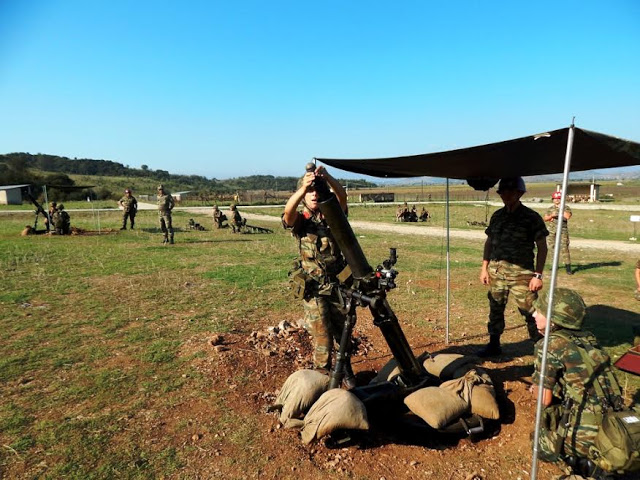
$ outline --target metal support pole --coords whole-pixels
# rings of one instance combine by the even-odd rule
[[[546,317],[548,320],[545,329],[543,344],[542,359],[540,367],[540,376],[538,380],[538,391],[537,406],[534,436],[531,475],[531,480],[536,480],[537,476],[537,469],[538,451],[542,413],[543,385],[544,373],[546,369],[550,327],[552,319],[553,301],[554,294],[557,277],[557,270],[559,258],[562,229],[562,222],[557,227],[556,234],[551,277],[548,294],[549,296]],[[559,217],[560,223],[564,212],[566,199],[568,180],[570,169],[575,127],[573,121],[568,132],[568,136],[564,167],[562,190],[562,194],[559,212]]]
[[[449,345],[449,332],[450,310],[450,213],[449,206],[450,200],[449,193],[449,177],[446,180],[446,204],[445,208],[446,224],[446,325],[445,344]]]

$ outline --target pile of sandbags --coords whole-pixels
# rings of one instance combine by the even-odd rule
[[[296,372],[289,376],[270,410],[280,411],[279,419],[285,428],[296,428],[301,429],[302,440],[306,444],[323,437],[338,429],[353,430],[368,430],[369,426],[366,409],[363,403],[353,394],[339,388],[328,390],[329,377],[317,371],[304,369]]]
[[[408,408],[433,428],[441,429],[467,413],[471,413],[487,419],[497,420],[499,416],[499,409],[496,399],[496,395],[492,380],[485,370],[475,365],[477,358],[454,354],[439,354],[423,359],[423,365],[428,372],[443,381],[438,387],[429,387],[421,389],[407,396],[404,401]]]

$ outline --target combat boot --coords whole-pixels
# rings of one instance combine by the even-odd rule
[[[167,241],[169,241],[167,236],[164,236],[162,244],[165,245],[169,242]]]
[[[566,264],[565,269],[566,267],[566,273],[569,275],[573,275],[572,268],[571,269],[571,264]]]
[[[351,366],[350,358],[344,363],[344,370],[343,385],[349,390],[357,386],[356,378]]]
[[[175,235],[171,234],[169,242],[170,244],[174,244],[174,236]]]
[[[501,355],[502,351],[500,343],[500,335],[490,335],[490,340],[488,344],[477,352],[476,353],[477,356],[483,358],[496,356]]]

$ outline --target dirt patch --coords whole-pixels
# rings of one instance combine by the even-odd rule
[[[529,438],[535,416],[535,401],[527,389],[532,369],[531,344],[523,339],[525,329],[514,329],[506,333],[505,362],[484,364],[497,386],[502,420],[488,425],[489,433],[477,439],[462,437],[440,437],[438,433],[426,429],[405,435],[401,425],[375,429],[343,448],[336,448],[329,439],[307,446],[303,446],[297,431],[281,429],[275,414],[267,414],[266,409],[274,400],[280,387],[292,372],[311,365],[311,339],[304,329],[294,327],[286,330],[271,327],[249,334],[224,334],[222,341],[209,335],[195,338],[183,345],[181,355],[188,356],[206,347],[208,354],[192,362],[192,367],[211,379],[211,391],[202,393],[219,399],[217,406],[198,398],[185,402],[169,417],[194,419],[193,426],[182,438],[183,445],[195,448],[189,457],[187,471],[199,472],[198,478],[294,478],[298,479],[327,478],[408,479],[419,478],[456,479],[528,479],[531,460],[531,446]],[[357,330],[360,345],[353,362],[359,384],[365,384],[377,370],[391,358],[387,346],[377,328],[365,321],[360,321]],[[413,345],[430,344],[430,352],[443,350],[469,354],[472,346],[435,344],[408,325],[404,330]],[[545,479],[561,472],[556,467],[540,463],[539,478]],[[253,440],[234,443],[243,433],[243,423],[256,430],[249,436]],[[168,436],[173,429],[168,423],[163,429]]]

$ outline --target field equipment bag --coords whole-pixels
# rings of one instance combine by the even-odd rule
[[[594,372],[594,364],[588,352],[594,346],[582,340],[577,332],[569,332],[565,330],[561,330],[554,333],[573,342],[578,348],[579,353],[591,377],[595,380],[592,385],[603,404],[603,415],[599,430],[589,451],[590,458],[598,467],[609,472],[623,472],[627,473],[640,471],[640,414],[630,409],[626,409],[623,404],[621,392],[617,381],[609,369],[604,373],[614,391],[612,396],[606,393]]]
[[[640,471],[640,414],[632,410],[610,411],[603,416],[602,423],[594,441],[594,448],[592,452],[593,461],[602,469],[608,471],[619,471],[627,473]]]

